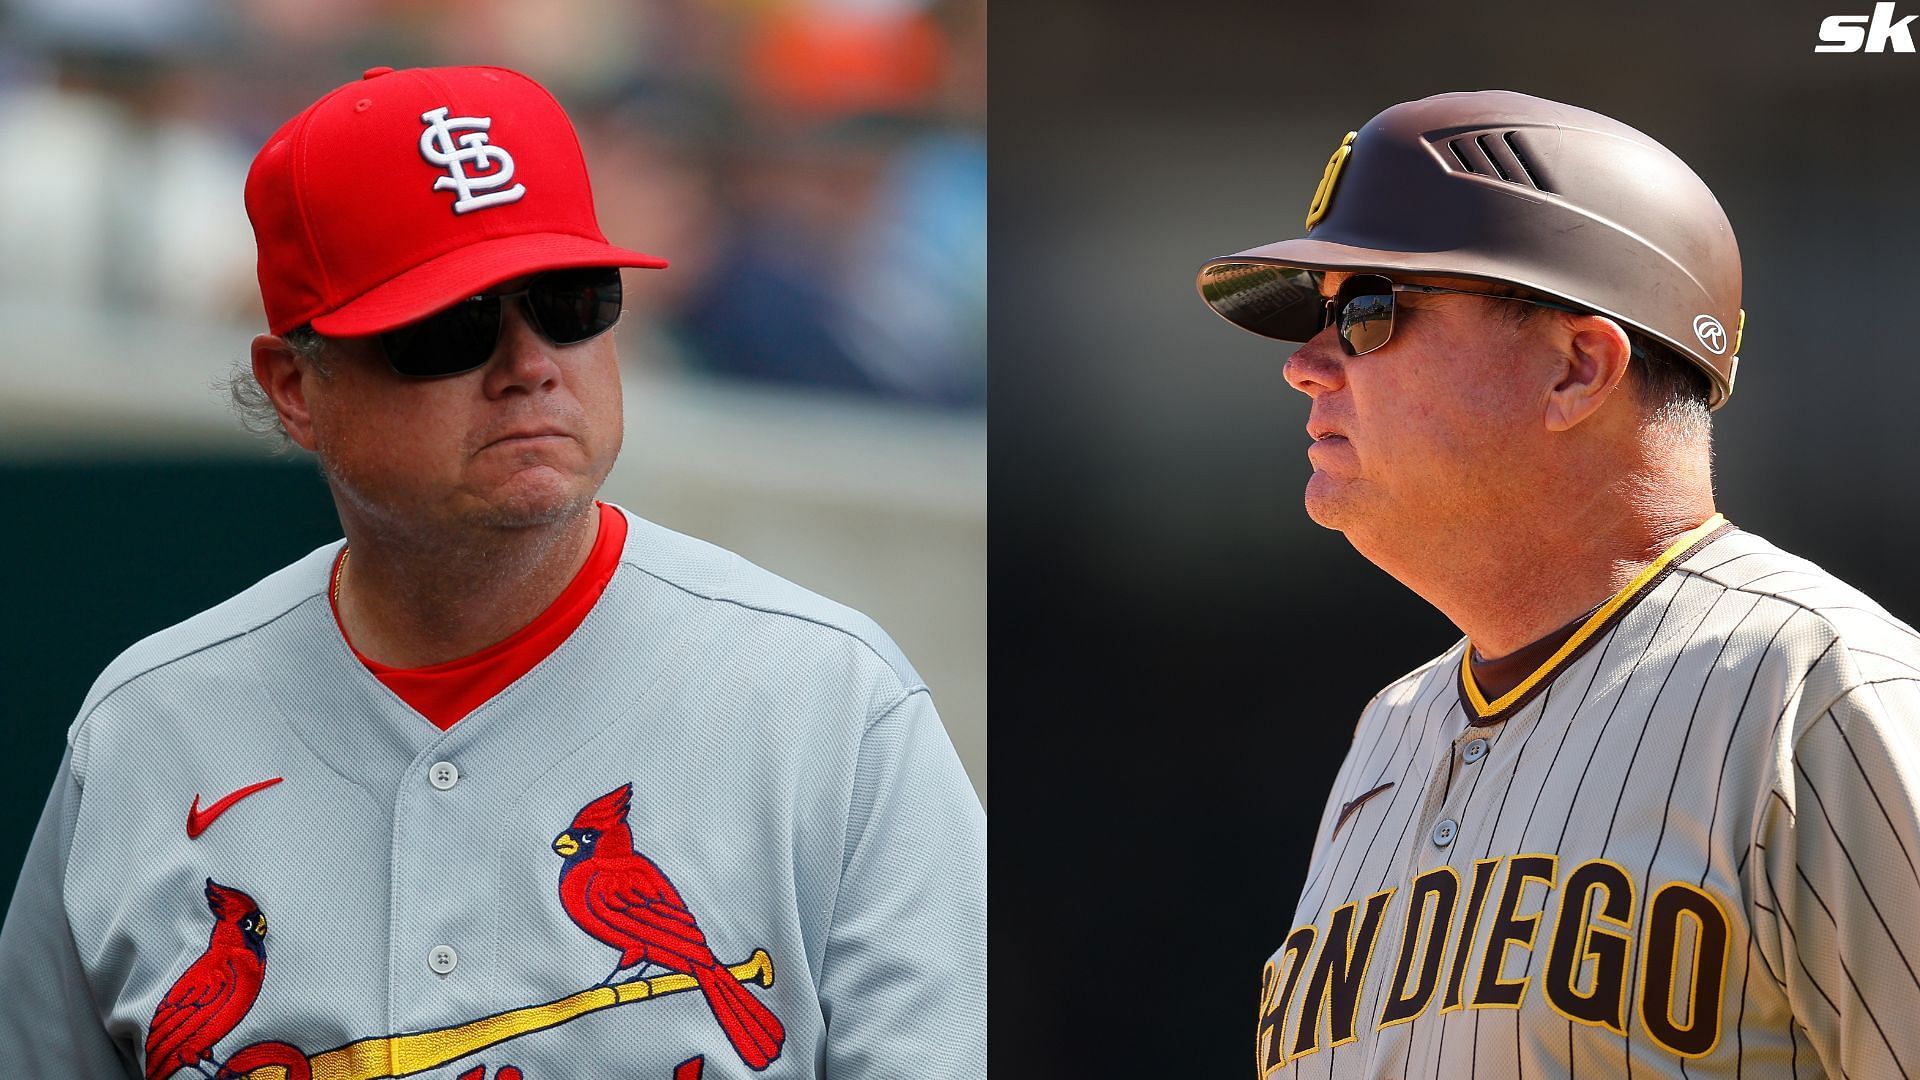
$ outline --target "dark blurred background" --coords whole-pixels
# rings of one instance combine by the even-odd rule
[[[1303,513],[1307,399],[1285,386],[1279,367],[1289,347],[1244,334],[1206,310],[1192,284],[1203,259],[1298,234],[1312,192],[1339,138],[1388,105],[1442,91],[1509,88],[1586,106],[1635,125],[1682,155],[1720,196],[1744,250],[1748,320],[1738,392],[1715,420],[1720,504],[1731,519],[1855,582],[1906,620],[1920,615],[1913,408],[1920,395],[1913,344],[1920,210],[1915,191],[1920,54],[1815,55],[1822,17],[1873,10],[1865,0],[1778,4],[1292,3],[1217,0],[1204,4],[1032,0],[1000,8],[993,29],[991,607],[996,784],[992,856],[993,1053],[997,1077],[1249,1077],[1260,966],[1287,933],[1315,822],[1359,710],[1376,689],[1456,641],[1452,626]]]

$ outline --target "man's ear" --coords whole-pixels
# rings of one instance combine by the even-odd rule
[[[318,377],[311,365],[299,360],[283,338],[270,334],[260,334],[253,339],[251,345],[251,364],[254,377],[273,405],[290,441],[311,452],[316,448],[306,395],[306,380]]]
[[[1605,316],[1581,315],[1567,319],[1563,353],[1565,364],[1546,401],[1545,422],[1550,431],[1567,431],[1585,421],[1597,411],[1625,376],[1631,355],[1631,344],[1620,324]]]

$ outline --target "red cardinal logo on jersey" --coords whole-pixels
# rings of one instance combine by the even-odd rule
[[[263,1041],[236,1051],[216,1074],[219,1080],[239,1080],[262,1068],[277,1067],[284,1071],[285,1080],[311,1080],[311,1066],[308,1057],[296,1047],[281,1041]]]
[[[215,919],[207,949],[181,975],[163,997],[151,1021],[145,1047],[147,1080],[163,1080],[185,1067],[201,1071],[201,1062],[216,1062],[211,1052],[215,1044],[227,1036],[250,1010],[263,984],[266,921],[258,905],[248,894],[216,883],[209,877],[205,886],[206,901]]]
[[[494,1075],[496,1080],[523,1080],[522,1071],[515,1066],[507,1065],[501,1067]],[[483,1065],[471,1068],[459,1075],[458,1080],[486,1080],[487,1072],[487,1067]]]
[[[559,895],[566,913],[586,934],[619,951],[618,962],[602,984],[611,984],[625,968],[656,965],[694,977],[720,1026],[745,1063],[756,1071],[765,1069],[778,1055],[784,1039],[783,1025],[716,958],[679,892],[655,863],[635,850],[627,819],[633,785],[627,784],[585,805],[552,846],[565,859],[559,879]]]

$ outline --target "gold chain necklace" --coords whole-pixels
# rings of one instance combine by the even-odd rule
[[[334,607],[338,609],[341,585],[346,567],[347,560],[350,555],[350,547],[343,549],[341,556],[336,568],[332,583],[330,599]]]

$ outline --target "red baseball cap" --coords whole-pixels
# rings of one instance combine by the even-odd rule
[[[365,336],[401,327],[511,278],[546,270],[587,266],[666,267],[666,260],[611,245],[598,226],[579,140],[560,104],[545,89],[521,73],[494,67],[372,68],[360,80],[329,93],[281,127],[258,153],[249,171],[244,198],[257,241],[259,282],[271,332],[279,335],[305,324],[328,336]]]

